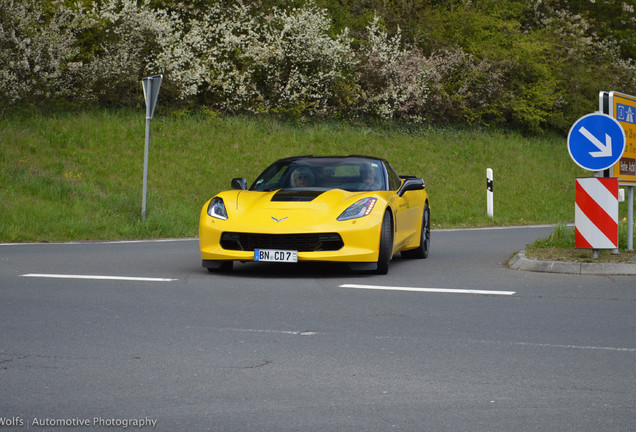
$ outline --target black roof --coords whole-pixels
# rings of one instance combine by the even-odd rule
[[[330,155],[326,156],[316,155],[303,155],[301,156],[294,156],[280,159],[276,162],[288,162],[306,159],[360,159],[373,161],[377,161],[388,164],[388,162],[382,158],[370,156],[362,155],[350,155],[336,156]]]

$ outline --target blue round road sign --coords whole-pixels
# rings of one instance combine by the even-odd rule
[[[577,120],[571,128],[567,137],[568,150],[575,163],[584,169],[592,171],[601,171],[610,168],[618,162],[625,150],[626,139],[624,130],[617,120],[605,114],[596,113],[584,116]]]

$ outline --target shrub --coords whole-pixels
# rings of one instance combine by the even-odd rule
[[[267,102],[268,108],[277,111],[323,115],[334,111],[329,104],[341,84],[346,80],[347,72],[354,66],[355,61],[347,28],[333,38],[329,35],[331,21],[326,12],[309,3],[305,7],[288,10],[274,8],[264,21],[260,38],[250,51],[257,69],[257,85]]]
[[[400,8],[391,7],[392,2],[350,2],[349,16],[328,1],[317,0],[338,14],[341,31],[334,29],[329,13],[311,0],[265,0],[256,4],[238,1],[109,0],[0,0],[0,96],[4,102],[1,109],[18,104],[39,106],[60,100],[78,104],[137,106],[143,102],[140,80],[145,76],[163,72],[162,103],[190,104],[218,112],[262,112],[320,116],[352,117],[370,115],[384,119],[417,123],[427,120],[443,123],[460,122],[505,125],[536,132],[554,128],[566,131],[574,118],[596,109],[598,91],[610,89],[636,95],[636,64],[633,60],[635,7],[618,0],[600,2],[569,2],[565,0],[544,0],[419,2]],[[343,22],[345,18],[361,30],[355,42]],[[374,15],[363,30],[360,23],[366,21],[376,6],[387,16]],[[409,27],[389,32],[384,21]]]
[[[500,112],[502,101],[507,97],[504,79],[505,64],[499,63],[493,63],[487,60],[478,61],[474,56],[465,52],[460,48],[438,50],[426,59],[429,71],[428,81],[430,89],[428,101],[426,108],[427,118],[438,123],[504,123]]]
[[[79,19],[67,8],[57,2],[52,12],[47,13],[36,0],[0,0],[0,96],[5,107],[20,101],[24,103],[36,103],[40,100],[58,96],[70,95],[73,90],[73,83],[64,72],[73,67],[71,60],[79,52],[75,46],[74,30]]]
[[[150,72],[146,66],[151,54],[158,48],[157,44],[161,36],[172,31],[169,20],[164,12],[157,12],[150,10],[145,2],[139,5],[133,0],[108,0],[103,3],[96,3],[89,15],[91,20],[86,31],[96,34],[99,44],[92,57],[84,63],[82,73],[84,82],[82,96],[89,101],[98,101],[103,104],[133,106],[143,100],[141,96],[141,79]]]
[[[181,98],[185,99],[200,96],[204,102],[224,111],[281,112],[292,113],[325,114],[331,111],[330,103],[344,78],[345,72],[354,63],[347,30],[333,38],[329,35],[330,21],[325,11],[309,4],[300,9],[282,10],[274,7],[268,15],[259,15],[249,6],[238,3],[229,8],[211,5],[193,13],[192,18],[187,21],[171,16],[174,31],[165,33],[159,41],[163,49],[156,54],[152,66],[165,72],[167,77],[178,87]]]
[[[203,103],[212,105],[216,108],[227,111],[253,110],[261,98],[253,82],[254,69],[247,50],[256,43],[258,35],[258,25],[251,13],[251,8],[238,3],[230,8],[226,8],[213,4],[192,12],[190,16],[184,17],[174,14],[168,16],[172,29],[161,34],[158,41],[161,49],[156,52],[151,61],[151,68],[165,73],[168,82],[174,85],[179,98],[183,100],[191,100],[198,97]]]
[[[424,107],[427,101],[428,93],[428,70],[424,57],[415,47],[404,47],[399,26],[394,37],[390,37],[377,15],[366,28],[367,38],[362,44],[359,55],[361,59],[358,80],[365,94],[365,111],[375,114],[385,119],[396,119],[419,122],[423,120]]]

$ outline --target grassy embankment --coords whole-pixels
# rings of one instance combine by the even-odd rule
[[[259,172],[276,159],[297,154],[367,154],[387,158],[401,174],[419,175],[425,178],[432,203],[432,228],[547,223],[553,224],[574,220],[574,177],[590,175],[574,165],[569,156],[562,136],[527,137],[515,132],[448,128],[424,130],[414,133],[333,122],[294,125],[266,118],[158,115],[152,120],[148,180],[147,220],[140,220],[141,206],[145,120],[143,110],[135,111],[100,111],[2,119],[0,126],[0,203],[0,242],[17,242],[189,237],[196,236],[200,209],[207,199],[229,186],[231,178],[245,176],[249,184]],[[493,221],[486,214],[486,167],[494,170],[495,216]]]

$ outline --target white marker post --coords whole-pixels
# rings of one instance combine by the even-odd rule
[[[490,218],[494,218],[494,210],[493,187],[493,171],[490,167],[486,170],[487,180],[487,213]]]
[[[147,77],[142,80],[142,84],[143,88],[146,105],[146,121],[145,138],[144,161],[143,183],[142,202],[142,220],[145,220],[146,216],[147,179],[148,167],[149,142],[150,126],[150,121],[153,116],[163,76],[164,75],[154,75],[156,76]]]

